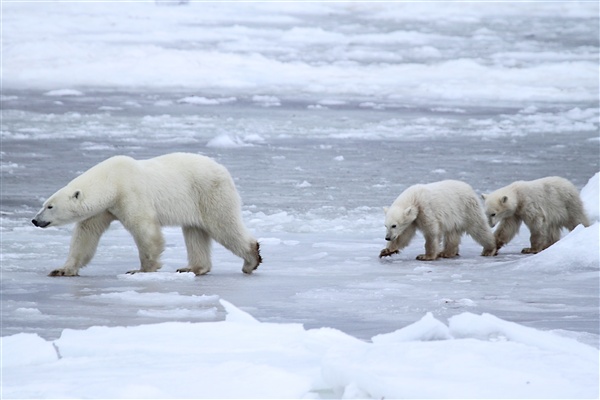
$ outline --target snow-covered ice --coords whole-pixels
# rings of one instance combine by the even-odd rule
[[[300,324],[262,323],[223,300],[228,313],[225,322],[191,323],[174,322],[130,327],[92,327],[85,330],[65,330],[59,339],[49,342],[33,334],[23,333],[3,338],[3,395],[7,398],[141,398],[316,398],[323,397],[348,398],[591,398],[597,396],[598,350],[576,341],[504,321],[488,314],[479,315],[464,313],[451,317],[448,326],[428,314],[414,324],[391,333],[374,337],[372,342],[364,342],[331,328],[305,329]]]
[[[599,398],[599,161],[598,4],[590,2],[494,3],[195,3],[169,7],[162,2],[2,2],[2,115],[0,163],[2,398]],[[94,260],[75,278],[49,278],[47,273],[65,262],[72,226],[38,230],[29,221],[46,197],[95,163],[118,153],[144,158],[176,150],[210,155],[230,170],[244,202],[243,219],[261,243],[265,263],[250,277],[241,273],[242,261],[215,244],[212,273],[202,277],[174,272],[187,262],[180,228],[165,227],[164,267],[158,273],[127,275],[138,263],[135,243],[117,222],[104,235]],[[381,261],[377,256],[385,245],[382,209],[410,185],[445,179],[464,180],[482,194],[513,182],[553,175],[564,176],[578,187],[593,225],[566,232],[558,243],[536,255],[521,255],[530,238],[526,228],[494,258],[480,257],[481,247],[465,236],[458,258],[427,263],[414,260],[424,246],[420,235],[400,254]]]

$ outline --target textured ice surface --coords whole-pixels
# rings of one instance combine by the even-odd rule
[[[592,221],[598,219],[598,3],[563,3],[423,4],[194,3],[181,7],[163,7],[148,3],[3,3],[3,66],[0,233],[4,393],[16,397],[245,397],[343,397],[597,397],[597,351],[584,346],[599,347],[598,225],[576,229],[551,248],[533,257],[519,254],[530,238],[526,227],[496,258],[479,257],[480,247],[465,236],[457,259],[423,263],[413,259],[424,250],[420,235],[402,253],[383,261],[376,256],[385,245],[382,209],[409,185],[445,179],[465,180],[478,192],[488,192],[515,181],[559,174],[580,188]],[[265,263],[250,277],[241,273],[242,261],[216,245],[212,273],[203,277],[174,273],[187,262],[180,228],[165,227],[164,268],[156,274],[124,275],[139,264],[134,242],[122,226],[115,222],[102,239],[94,260],[75,278],[49,278],[46,274],[66,261],[72,227],[37,229],[29,222],[46,197],[99,161],[118,153],[144,159],[174,150],[210,155],[230,169],[244,202],[243,219],[261,243]],[[224,332],[239,331],[237,317],[256,321],[242,342]],[[225,299],[253,316],[245,318],[219,301]],[[212,362],[210,350],[220,351],[223,364]],[[64,353],[61,370],[53,343]],[[139,342],[136,333],[159,341]],[[188,385],[199,377],[207,377],[199,386]],[[585,361],[593,352],[596,364]]]

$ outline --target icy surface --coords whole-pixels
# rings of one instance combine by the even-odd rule
[[[225,301],[221,301],[228,312],[226,321],[194,324],[175,322],[129,327],[94,327],[84,330],[65,330],[59,339],[49,342],[34,334],[19,334],[3,338],[3,395],[9,398],[141,398],[315,398],[319,397],[352,398],[587,398],[598,397],[598,350],[575,341],[502,320],[488,314],[479,315],[464,313],[451,317],[448,326],[428,314],[418,322],[389,334],[374,337],[372,343],[362,342],[337,330],[326,328],[307,330],[298,324],[262,323]],[[23,375],[27,375],[27,385],[20,384]],[[431,335],[432,328],[444,335]]]
[[[599,297],[599,204],[598,3],[573,2],[537,3],[196,3],[171,7],[148,3],[12,3],[2,3],[1,228],[1,324],[4,397],[164,397],[347,397],[471,397],[598,397]],[[72,227],[37,229],[29,222],[46,197],[98,161],[119,153],[145,158],[176,150],[210,155],[230,169],[242,198],[244,221],[261,243],[264,262],[250,277],[241,273],[242,261],[215,244],[212,272],[203,277],[174,273],[187,262],[180,228],[165,227],[164,267],[158,273],[125,275],[139,263],[133,238],[116,222],[102,239],[95,259],[75,278],[51,278],[46,275],[66,260]],[[469,237],[463,238],[459,258],[426,263],[414,260],[425,242],[420,235],[400,254],[382,261],[376,256],[385,245],[382,209],[409,185],[447,179],[465,180],[479,192],[489,192],[517,180],[529,180],[551,175],[564,176],[579,188],[593,226],[564,233],[560,242],[538,255],[521,255],[530,238],[526,228],[494,258],[480,257],[481,248]]]

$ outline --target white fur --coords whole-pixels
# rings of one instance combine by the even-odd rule
[[[576,187],[566,179],[559,177],[548,177],[530,181],[517,181],[488,195],[481,195],[485,201],[486,214],[491,228],[500,223],[494,234],[498,249],[510,242],[517,233],[522,221],[526,224],[531,233],[530,241],[531,247],[522,249],[522,253],[537,253],[547,248],[560,239],[560,230],[564,227],[572,231],[579,224],[589,227],[589,222],[584,210],[583,205]]]
[[[414,185],[405,190],[393,203],[389,209],[385,209],[385,219],[387,247],[381,251],[380,257],[389,256],[408,246],[417,229],[421,231],[425,238],[425,253],[418,256],[418,260],[434,260],[440,257],[447,258],[457,256],[461,237],[466,232],[485,248],[481,255],[490,256],[496,253],[493,235],[485,220],[485,216],[477,195],[469,185],[459,181],[448,180],[424,185]],[[443,251],[439,247],[443,239],[444,244]]]
[[[210,246],[212,238],[245,260],[243,268],[244,273],[251,273],[261,261],[257,242],[244,227],[241,215],[241,202],[231,177],[226,168],[207,157],[185,153],[174,153],[146,160],[138,160],[125,156],[115,156],[96,165],[76,178],[49,198],[32,222],[37,226],[44,227],[76,223],[68,258],[64,266],[50,274],[73,276],[92,259],[101,236],[113,220],[119,220],[133,236],[139,251],[142,272],[156,271],[161,267],[160,256],[164,248],[164,241],[160,226],[172,225],[182,227],[188,254],[189,266],[179,271],[192,271],[198,275],[208,273],[211,268]]]

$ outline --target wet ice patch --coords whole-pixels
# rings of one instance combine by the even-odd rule
[[[161,319],[173,319],[194,318],[194,320],[201,320],[212,321],[217,318],[217,308],[213,307],[206,310],[183,308],[177,308],[161,310],[153,309],[142,309],[138,310],[137,315],[143,317],[147,317]]]
[[[273,96],[261,95],[256,95],[252,96],[252,101],[258,105],[262,106],[263,107],[277,107],[281,106],[281,100],[277,97]]]
[[[123,302],[130,305],[153,306],[193,305],[198,306],[204,306],[216,304],[218,301],[218,296],[196,295],[181,295],[176,292],[165,293],[155,292],[141,292],[129,290],[129,291],[105,293],[84,296],[86,300],[110,303],[119,302]]]

